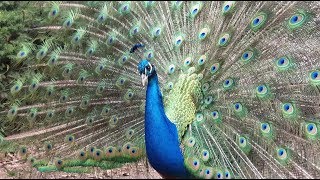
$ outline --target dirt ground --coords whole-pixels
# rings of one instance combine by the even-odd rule
[[[36,170],[36,168],[31,168],[28,163],[20,161],[14,154],[5,154],[1,153],[0,156],[0,178],[3,179],[81,179],[141,179],[162,179],[160,175],[150,166],[150,164],[147,165],[146,160],[141,160],[140,162],[127,164],[120,168],[109,170],[103,170],[99,168],[93,167],[93,172],[95,173],[85,174],[86,173],[80,174],[74,173],[58,172],[42,173]]]

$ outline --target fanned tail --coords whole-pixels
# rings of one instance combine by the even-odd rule
[[[214,100],[207,99],[213,105],[205,110],[200,111],[193,122],[189,127],[184,142],[184,151],[187,167],[199,177],[212,178],[262,178],[266,177],[275,178],[310,178],[319,176],[318,150],[318,115],[319,107],[318,103],[319,91],[315,73],[318,73],[319,62],[317,62],[319,37],[317,20],[319,11],[319,4],[315,2],[311,3],[289,2],[259,2],[249,4],[236,2],[229,6],[235,5],[235,10],[231,13],[215,20],[223,24],[222,29],[216,28],[216,32],[228,32],[219,36],[218,45],[224,42],[224,48],[214,47],[208,56],[215,60],[223,60],[212,66],[211,71],[215,75],[206,77],[202,84],[206,91],[214,96]],[[211,6],[211,10],[204,11],[206,15],[217,11]],[[222,10],[228,3],[217,5]]]
[[[70,169],[80,166],[98,166],[105,169],[121,166],[125,162],[134,162],[145,156],[144,125],[145,89],[141,86],[137,65],[142,58],[150,61],[156,68],[168,118],[177,125],[186,168],[197,178],[307,178],[320,177],[319,152],[319,134],[317,130],[319,126],[319,79],[320,75],[319,50],[320,39],[319,22],[320,7],[319,2],[237,2],[233,1],[221,2],[154,2],[150,1],[140,2],[124,1],[120,2],[74,2],[34,3],[35,8],[44,7],[46,11],[42,24],[27,31],[35,35],[33,40],[22,44],[16,56],[14,63],[19,70],[9,88],[10,94],[4,108],[0,110],[1,125],[8,136],[4,139],[18,146],[20,156],[29,160],[42,172],[59,170],[81,172],[87,169]]]

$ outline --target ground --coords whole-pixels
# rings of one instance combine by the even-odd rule
[[[139,162],[125,165],[123,167],[111,170],[102,170],[99,168],[94,168],[94,173],[88,174],[81,174],[60,172],[42,173],[38,171],[34,168],[31,168],[26,162],[20,161],[16,154],[6,153],[0,153],[0,179],[81,179],[141,179],[159,179],[162,177],[149,165],[151,164],[146,165],[146,161],[145,159]]]

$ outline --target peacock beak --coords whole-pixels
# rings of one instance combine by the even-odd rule
[[[145,84],[149,83],[148,82],[148,76],[147,75],[142,73],[141,75],[142,81],[142,85],[145,86]]]
[[[142,85],[145,86],[146,83],[147,85],[148,81],[147,68],[143,69],[145,70],[145,72],[141,74],[142,81]],[[150,73],[152,72],[152,68],[153,68],[151,64],[149,62],[148,64],[150,68],[149,74]]]

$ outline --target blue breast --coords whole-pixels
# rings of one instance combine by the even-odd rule
[[[153,168],[157,170],[163,177],[188,178],[188,173],[184,165],[182,153],[179,147],[179,143],[177,130],[175,124],[171,123],[165,114],[164,108],[162,100],[162,96],[159,88],[157,75],[156,73],[149,77],[146,98],[145,121],[145,134],[146,148],[148,159]]]

